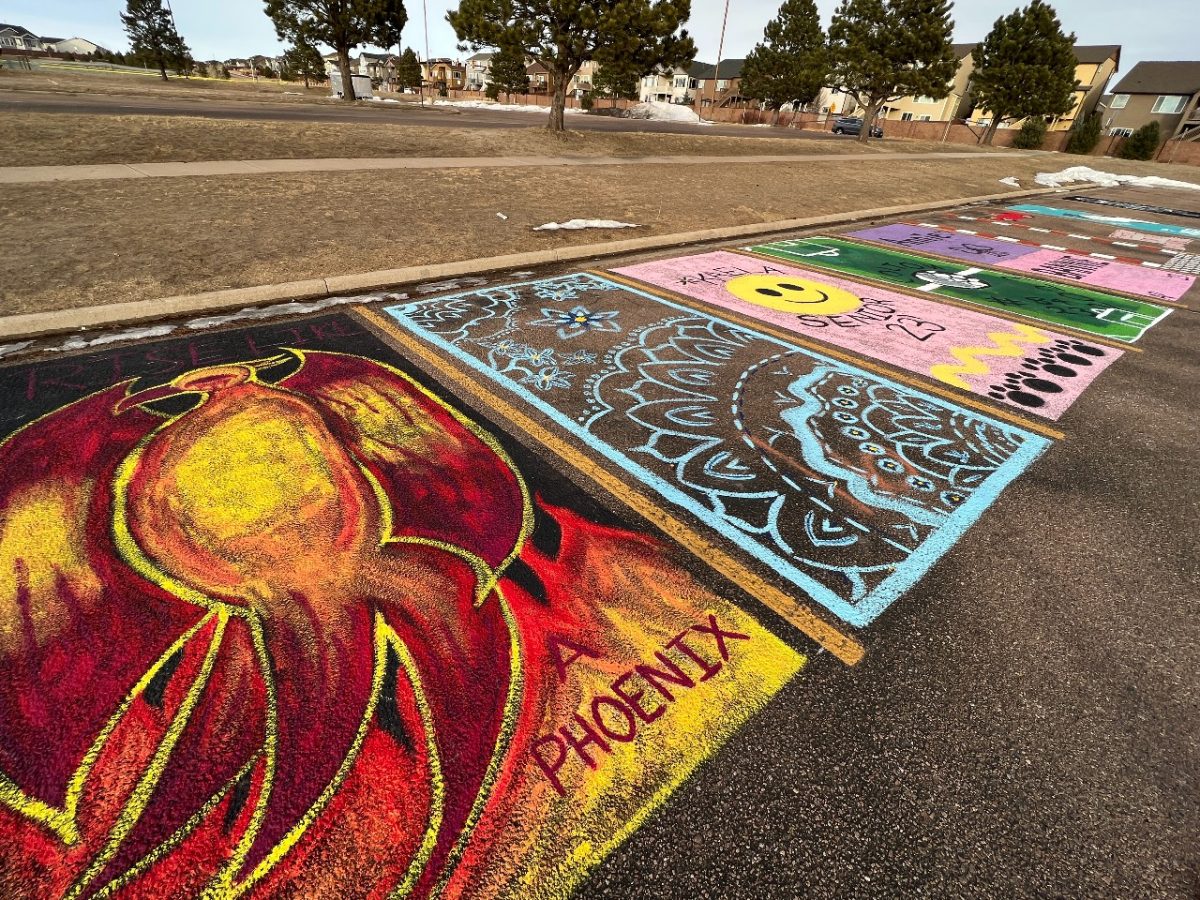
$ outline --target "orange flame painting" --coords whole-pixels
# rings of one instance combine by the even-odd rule
[[[802,667],[806,659],[687,571],[660,538],[607,524],[568,502],[544,500],[532,471],[521,472],[501,440],[400,370],[365,356],[298,350],[191,369],[163,384],[126,380],[59,407],[0,442],[0,889],[4,897],[563,897],[746,719]]]

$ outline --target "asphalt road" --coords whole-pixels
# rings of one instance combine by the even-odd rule
[[[948,898],[1200,898],[1200,562],[1195,535],[1200,499],[1194,473],[1200,430],[1197,396],[1200,287],[1194,287],[1177,309],[1100,378],[1056,425],[1065,433],[921,581],[860,636],[869,648],[866,661],[850,669],[823,653],[710,759],[583,884],[579,896],[591,898],[941,897]],[[1057,234],[1012,230],[1010,236],[1160,263],[1166,258],[1153,242],[1110,248],[1112,224],[1072,220]],[[1200,211],[1200,193],[1120,189],[1100,196]],[[992,218],[1003,206],[961,209],[937,221],[971,230],[1004,231]],[[1051,196],[1047,205],[1189,227],[1195,220],[1086,205]],[[1023,224],[1057,229],[1052,220],[1037,218]]]
[[[542,115],[522,112],[498,112],[468,108],[426,107],[393,104],[361,105],[290,103],[261,103],[250,101],[196,100],[125,95],[45,93],[22,91],[0,91],[0,111],[46,112],[80,114],[185,116],[224,119],[314,122],[376,122],[443,128],[510,129],[542,124]],[[641,132],[784,138],[800,140],[840,140],[852,144],[855,138],[823,132],[726,126],[702,126],[679,123],[592,116],[572,115],[567,126],[574,130],[621,132]]]

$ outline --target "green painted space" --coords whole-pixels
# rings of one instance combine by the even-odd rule
[[[985,307],[997,309],[1132,344],[1171,311],[1150,303],[1078,287],[958,264],[920,255],[866,246],[837,238],[819,237],[787,240],[751,247],[752,251],[805,266],[870,279],[937,296],[942,295]]]

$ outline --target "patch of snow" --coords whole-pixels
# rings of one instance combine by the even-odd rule
[[[16,353],[32,345],[33,341],[22,341],[14,343],[0,345],[0,357]]]
[[[1008,177],[999,179],[999,183],[1016,188],[1021,187],[1019,180],[1014,176],[1010,176]]]
[[[452,100],[434,99],[432,105],[437,106],[476,109],[484,109],[498,111],[528,112],[548,114],[549,106],[513,104],[502,103],[485,100]],[[582,114],[586,112],[580,109],[566,108],[566,114]]]
[[[500,219],[504,221],[507,221],[509,217],[506,215],[502,213],[496,213],[496,216]]]
[[[629,109],[628,114],[629,118],[637,119],[674,122],[690,124],[700,124],[701,120],[693,108],[685,105],[656,101],[649,101],[638,104]]]
[[[360,296],[352,297],[335,297],[306,302],[299,301],[259,308],[249,307],[232,313],[198,318],[187,322],[186,327],[191,330],[201,330],[243,320],[258,320],[283,316],[316,312],[330,307],[361,302],[374,299]],[[394,300],[406,300],[406,295],[398,294],[386,294],[383,299]]]
[[[1162,178],[1158,176],[1144,176],[1122,175],[1105,172],[1084,166],[1074,166],[1057,173],[1038,173],[1034,179],[1037,184],[1048,187],[1061,187],[1077,182],[1092,182],[1104,187],[1117,187],[1121,185],[1128,185],[1142,187],[1162,187],[1200,190],[1200,184]]]
[[[402,102],[392,98],[386,98],[375,96],[368,98],[372,102],[394,103],[398,103]]]
[[[135,328],[117,332],[106,333],[96,337],[90,338],[83,336],[72,338],[57,346],[45,348],[49,351],[72,351],[101,346],[114,343],[166,336],[176,330],[174,325],[158,325],[141,328]]]
[[[574,219],[561,223],[549,223],[536,227],[535,231],[580,230],[587,229],[618,229],[643,227],[639,225],[609,220],[596,220]]]

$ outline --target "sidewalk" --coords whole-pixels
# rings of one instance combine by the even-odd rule
[[[473,169],[492,168],[625,166],[638,165],[707,165],[818,162],[855,162],[910,161],[960,159],[1013,158],[1029,155],[1016,151],[989,152],[899,153],[893,154],[855,153],[796,155],[593,157],[563,156],[483,157],[418,157],[273,159],[54,166],[0,167],[0,184],[28,184],[49,182],[247,175],[317,172],[351,172],[381,170]]]

